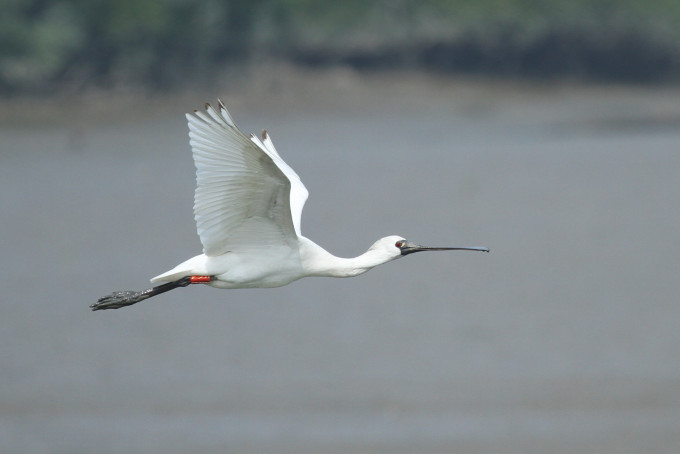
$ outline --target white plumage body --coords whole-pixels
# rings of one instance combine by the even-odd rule
[[[190,130],[190,142],[197,171],[197,186],[195,196],[194,211],[197,228],[204,249],[203,253],[180,264],[171,270],[153,278],[151,282],[171,282],[186,276],[203,275],[214,277],[208,284],[220,288],[279,287],[306,276],[350,277],[358,275],[377,265],[401,256],[401,251],[393,245],[402,237],[392,236],[379,240],[363,255],[350,259],[337,258],[301,234],[301,214],[308,192],[297,174],[281,159],[268,134],[263,130],[262,140],[252,135],[248,137],[239,130],[221,101],[218,110],[206,104],[206,113],[196,111],[187,117]]]
[[[355,258],[342,258],[336,257],[305,237],[298,238],[296,249],[279,245],[260,250],[254,249],[246,251],[234,251],[213,257],[202,253],[180,264],[171,270],[151,279],[153,283],[177,280],[184,276],[207,275],[215,278],[206,284],[219,288],[244,288],[277,287],[285,285],[303,277],[314,276],[337,277],[352,277],[364,273],[374,266],[399,257],[388,252],[401,237],[391,236],[382,240],[382,244],[376,244],[364,254]]]

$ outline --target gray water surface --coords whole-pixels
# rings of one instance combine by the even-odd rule
[[[281,155],[298,171],[311,194],[303,216],[303,233],[339,256],[357,255],[378,238],[393,233],[427,245],[489,245],[492,253],[418,253],[353,279],[305,279],[279,289],[223,291],[199,286],[174,291],[130,308],[92,313],[87,305],[112,290],[147,288],[149,278],[200,252],[192,217],[194,177],[183,112],[202,105],[171,104],[149,115],[132,112],[105,119],[82,118],[0,124],[0,265],[0,450],[4,453],[547,453],[671,453],[680,450],[680,307],[678,303],[680,242],[680,91],[624,88],[468,87],[448,83],[423,87],[410,81],[356,95],[351,87],[328,92],[322,100],[279,97],[267,104],[238,98],[231,110],[246,132],[268,128]]]

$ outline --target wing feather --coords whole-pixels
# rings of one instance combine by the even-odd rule
[[[266,132],[263,140],[247,136],[239,130],[223,103],[219,101],[217,110],[207,103],[205,112],[199,111],[187,115],[190,143],[196,168],[197,182],[194,205],[194,212],[198,233],[206,255],[213,256],[244,248],[261,247],[290,242],[300,235],[300,217],[308,193],[298,175],[280,158]]]

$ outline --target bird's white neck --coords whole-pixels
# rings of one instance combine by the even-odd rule
[[[381,250],[374,250],[370,249],[364,253],[354,258],[345,258],[334,256],[310,240],[303,238],[301,242],[300,254],[301,252],[302,265],[310,275],[328,277],[351,277],[362,274],[376,266],[387,262],[397,257],[386,256]]]

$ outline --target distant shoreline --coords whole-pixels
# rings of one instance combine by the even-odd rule
[[[454,99],[463,105],[470,99],[491,103],[503,102],[506,97],[540,96],[549,99],[556,97],[602,95],[616,98],[668,94],[675,99],[680,88],[678,84],[640,84],[588,81],[573,79],[534,80],[521,78],[478,76],[458,76],[419,70],[382,70],[358,71],[348,67],[318,68],[312,69],[274,61],[267,61],[254,65],[244,66],[217,74],[215,81],[207,85],[168,90],[150,90],[144,87],[117,87],[110,89],[72,87],[68,90],[48,94],[25,94],[4,98],[0,104],[0,122],[3,126],[39,124],[46,126],[76,122],[84,124],[102,121],[135,121],[142,115],[150,118],[183,113],[195,108],[202,108],[204,102],[214,102],[220,97],[234,110],[242,111],[274,110],[284,114],[291,111],[320,109],[360,111],[394,99],[408,100],[415,109],[426,100],[442,96]]]
[[[363,73],[378,71],[418,71],[453,77],[485,77],[537,81],[577,81],[589,83],[680,84],[680,8],[671,2],[622,0],[615,2],[575,2],[568,0],[552,0],[544,2],[440,2],[288,2],[277,0],[262,2],[178,2],[112,3],[109,9],[101,9],[92,1],[87,8],[75,0],[59,0],[27,9],[18,2],[10,2],[5,21],[12,24],[0,38],[0,100],[13,96],[67,94],[84,91],[144,91],[168,93],[218,85],[225,74],[232,75],[254,65],[262,67],[262,62],[314,71],[346,69]]]

